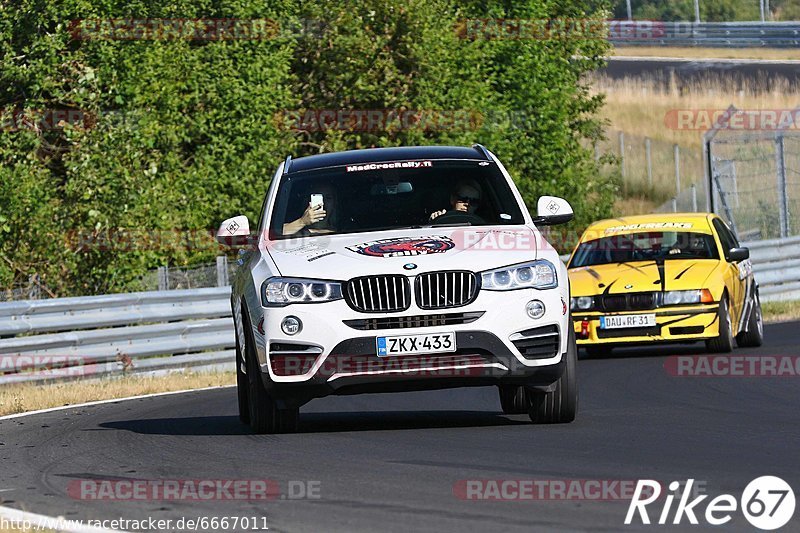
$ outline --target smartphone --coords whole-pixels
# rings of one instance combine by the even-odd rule
[[[310,204],[313,208],[314,207],[318,205],[320,206],[324,206],[323,194],[311,194],[310,199]]]

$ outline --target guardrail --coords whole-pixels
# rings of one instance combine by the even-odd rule
[[[0,303],[0,385],[21,381],[38,382],[135,373],[162,373],[191,367],[196,370],[233,369],[235,343],[230,310],[230,287],[164,291]]]
[[[765,240],[743,243],[741,245],[749,248],[756,281],[759,282],[761,301],[777,301],[796,300],[800,299],[800,237],[791,237],[783,239]]]
[[[657,46],[661,45],[676,46],[707,47],[800,47],[800,22],[735,22],[711,23],[644,21],[615,21],[618,27],[612,27],[610,41],[616,46]]]
[[[235,341],[230,310],[230,287],[216,287],[200,289],[161,291],[43,300],[31,300],[0,303],[0,385],[21,382],[46,382],[128,374],[173,372],[191,368],[195,370],[233,370]],[[751,250],[751,258],[763,301],[800,299],[800,237],[742,243]]]

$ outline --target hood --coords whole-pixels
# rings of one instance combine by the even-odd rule
[[[574,268],[568,269],[572,296],[589,296],[605,293],[618,293],[660,291],[662,287],[661,277],[656,263],[652,261],[636,261],[638,262],[617,263]],[[705,281],[720,264],[718,260],[683,259],[685,260],[665,260],[664,265],[664,290],[687,290],[704,288]]]
[[[538,232],[526,226],[482,226],[451,228],[420,228],[379,232],[310,237],[269,242],[262,252],[271,256],[282,276],[345,280],[358,276],[406,272],[410,275],[428,271],[449,270],[470,270],[476,272],[537,259],[537,249],[544,244]]]

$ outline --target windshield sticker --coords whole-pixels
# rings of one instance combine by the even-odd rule
[[[390,257],[411,256],[432,254],[445,252],[453,248],[455,244],[450,238],[442,236],[432,236],[419,238],[405,237],[378,240],[347,247],[348,250],[364,255],[374,257]]]
[[[346,171],[349,172],[376,170],[381,170],[405,168],[425,168],[432,167],[432,161],[428,160],[421,161],[404,161],[380,163],[373,163],[357,165],[350,165],[346,166]]]
[[[689,229],[693,227],[693,223],[679,222],[661,222],[659,223],[645,223],[616,226],[605,229],[606,233],[634,230],[643,229]]]

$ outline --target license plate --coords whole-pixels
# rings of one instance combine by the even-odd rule
[[[452,352],[456,351],[456,337],[454,333],[449,332],[447,333],[383,337],[377,337],[376,341],[377,345],[377,355],[382,357],[385,356],[404,355],[423,354],[447,352]]]
[[[655,314],[641,314],[637,315],[628,315],[606,316],[600,317],[600,328],[603,329],[628,328],[641,327],[650,327],[656,325],[656,318]]]

